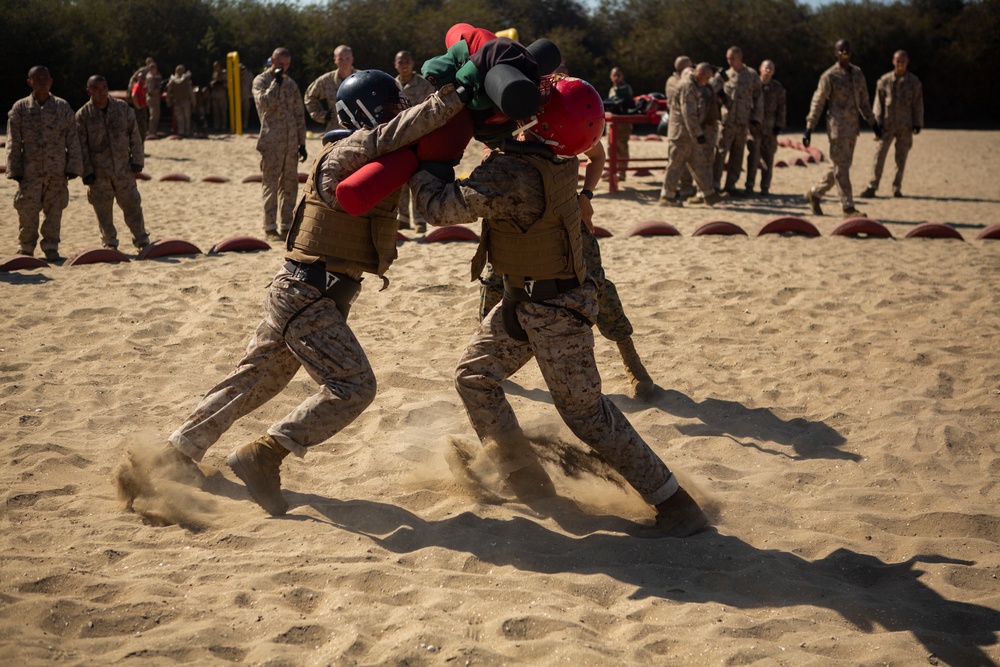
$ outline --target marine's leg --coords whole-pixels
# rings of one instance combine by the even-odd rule
[[[140,194],[134,178],[128,176],[114,182],[115,196],[119,206],[122,210],[125,222],[131,232],[133,244],[139,250],[149,244],[149,235],[145,227]]]
[[[293,151],[283,153],[278,197],[280,202],[280,214],[277,221],[279,235],[285,236],[292,225],[298,190],[298,153]]]
[[[47,254],[57,255],[60,241],[62,214],[69,201],[68,189],[65,177],[60,174],[47,179],[42,201],[43,219],[41,225],[41,239],[40,248]]]
[[[831,139],[830,157],[833,164],[833,176],[837,185],[842,207],[845,211],[853,209],[854,203],[850,176],[850,172],[857,136],[846,138]]]
[[[96,180],[89,186],[88,195],[88,200],[93,207],[97,218],[102,244],[109,248],[118,248],[117,232],[113,222],[113,208],[115,193],[110,179],[105,176],[97,176]]]
[[[39,237],[39,215],[43,208],[44,186],[40,179],[24,179],[18,185],[14,198],[13,205],[18,214],[19,229],[18,233],[19,253],[32,256]]]
[[[726,181],[724,189],[728,192],[735,192],[737,187],[737,183],[742,172],[745,149],[747,141],[747,130],[746,126],[735,126],[730,129],[726,128],[729,135],[728,150],[728,159],[726,165]]]
[[[894,194],[900,192],[908,155],[912,147],[912,132],[907,130],[903,130],[898,132],[895,138],[896,147],[895,150],[896,174],[893,182],[893,188]]]
[[[278,201],[278,195],[281,179],[281,171],[284,161],[284,153],[270,150],[261,153],[260,165],[262,177],[263,223],[263,231],[277,233]]]

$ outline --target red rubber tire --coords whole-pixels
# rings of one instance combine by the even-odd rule
[[[940,223],[927,222],[918,225],[906,233],[905,238],[948,238],[960,240],[964,240],[964,238],[958,231],[951,227]]]
[[[27,255],[14,255],[0,259],[0,272],[7,272],[21,270],[27,270],[39,268],[46,268],[50,266],[46,261]]]
[[[208,253],[215,254],[225,252],[244,252],[262,250],[270,250],[271,246],[264,240],[248,236],[233,236],[214,244]]]
[[[871,238],[893,238],[891,232],[883,225],[877,221],[867,218],[859,217],[846,220],[832,231],[830,235],[837,236],[849,236],[854,237],[865,236]]]
[[[481,238],[471,229],[458,225],[453,226],[439,227],[428,233],[422,238],[420,242],[425,243],[459,241],[473,241],[478,242]]]
[[[74,266],[99,263],[129,263],[130,259],[118,250],[106,248],[93,248],[81,252],[68,259],[63,266]]]
[[[646,237],[651,236],[680,236],[681,234],[677,228],[665,222],[657,220],[649,220],[638,223],[625,233],[625,237],[642,236]]]
[[[979,233],[975,238],[980,240],[991,239],[1000,239],[1000,224],[995,224],[986,228]]]
[[[138,255],[137,259],[141,260],[152,259],[160,257],[183,255],[198,255],[202,254],[200,249],[196,246],[181,239],[169,238],[153,242],[146,246]]]
[[[171,182],[190,182],[191,178],[185,174],[177,173],[171,173],[160,177],[158,180],[162,182],[166,181]]]
[[[758,236],[769,234],[782,234],[789,233],[813,237],[817,237],[821,235],[819,230],[811,223],[800,218],[794,217],[779,217],[765,224],[758,233]]]
[[[704,224],[697,228],[692,236],[713,235],[728,235],[726,236],[740,235],[747,236],[747,233],[739,226],[729,222],[723,221],[712,221]]]

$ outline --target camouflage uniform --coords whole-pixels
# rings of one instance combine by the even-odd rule
[[[683,72],[674,72],[667,80],[665,88],[665,97],[668,108],[668,120],[671,101],[678,93],[678,89],[682,81]],[[685,194],[690,193],[693,189],[693,179],[690,170],[687,170],[682,173],[679,188],[680,192]],[[669,121],[668,123],[668,133],[669,131]]]
[[[769,192],[773,171],[774,156],[777,148],[777,139],[776,132],[786,126],[786,90],[777,80],[772,79],[769,83],[762,83],[762,104],[761,124],[756,133],[749,152],[747,167],[746,186],[749,191],[753,189],[759,164],[762,158],[765,164],[761,177],[761,192]]]
[[[629,141],[631,133],[632,125],[628,123],[616,123],[616,146],[617,158],[619,161],[618,176],[619,180],[625,180],[626,176],[626,171],[630,155],[629,148]],[[631,85],[624,83],[619,86],[612,86],[609,91],[608,95],[609,99],[616,100],[632,101],[634,97]]]
[[[588,230],[586,224],[581,222],[581,234],[583,242],[583,253],[588,275],[593,278],[597,286],[598,313],[596,323],[601,335],[614,342],[622,341],[632,335],[633,327],[624,312],[621,300],[614,283],[606,278],[604,271],[597,237]],[[501,301],[503,294],[503,276],[494,272],[491,265],[487,265],[482,281],[479,320],[484,320],[491,310]]]
[[[433,85],[418,73],[413,72],[410,81],[404,84],[399,75],[395,79],[411,105],[419,104],[429,97],[435,90]],[[415,213],[412,202],[409,186],[402,186],[401,191],[398,219],[404,228],[408,226],[412,218],[418,232],[424,231],[426,227],[426,221]]]
[[[178,77],[176,74],[170,77],[166,86],[167,105],[171,107],[176,133],[185,136],[189,136],[193,133],[192,120],[192,109],[194,101],[194,90],[189,71]]]
[[[535,357],[560,415],[576,436],[595,450],[653,505],[669,497],[677,488],[676,479],[611,401],[601,393],[601,380],[593,354],[594,338],[590,322],[598,317],[597,286],[590,280],[543,303],[523,302],[516,306],[516,318],[528,335],[526,343],[513,339],[502,323],[502,307],[495,307],[476,330],[456,371],[456,386],[475,430],[501,473],[511,473],[531,463],[511,458],[511,454],[525,438],[500,384]],[[535,164],[522,157],[499,154],[475,169],[468,179],[446,183],[421,170],[410,181],[418,207],[431,222],[444,225],[470,223],[480,217],[508,220],[525,231],[544,216],[548,205],[543,179]],[[574,158],[549,167],[562,178],[568,175],[558,170],[570,170],[574,183],[579,162]],[[521,277],[507,277],[518,282]]]
[[[274,277],[265,300],[263,317],[243,357],[229,377],[208,392],[188,419],[168,439],[176,448],[199,462],[207,451],[235,421],[272,399],[289,383],[300,367],[304,367],[320,388],[268,429],[268,434],[290,452],[303,457],[307,448],[327,440],[353,421],[370,404],[376,393],[376,379],[363,349],[333,301],[302,280],[286,265]],[[337,183],[372,159],[401,148],[442,125],[463,106],[454,91],[432,97],[424,105],[406,110],[376,132],[363,130],[333,144],[321,158],[319,187],[322,198],[333,205]],[[306,263],[324,261],[328,271],[336,263],[329,258],[304,255],[301,251],[291,250],[287,258]],[[349,271],[357,280],[361,272]]]
[[[827,130],[830,140],[830,152],[831,168],[820,183],[812,188],[812,194],[821,197],[836,184],[842,206],[846,210],[854,207],[850,173],[854,150],[859,132],[859,116],[863,116],[871,126],[876,121],[872,113],[865,78],[860,68],[852,64],[845,68],[836,63],[822,74],[812,99],[809,113],[806,120],[806,127],[810,131],[816,127],[823,109],[827,106]]]
[[[20,182],[13,201],[19,220],[19,252],[31,256],[39,237],[39,212],[44,213],[41,229],[41,250],[55,252],[59,246],[62,213],[68,203],[67,175],[82,175],[83,168],[81,151],[72,109],[65,100],[50,94],[44,105],[38,103],[32,95],[17,101],[8,114],[6,151],[6,177]]]
[[[660,197],[672,198],[683,173],[689,170],[701,191],[707,196],[716,194],[712,182],[710,167],[707,158],[712,145],[703,127],[710,104],[706,101],[715,97],[709,86],[699,86],[693,70],[689,68],[684,71],[677,93],[674,97],[669,110],[671,120],[668,130],[668,162]],[[697,144],[697,136],[706,135],[706,144]]]
[[[713,183],[717,189],[721,183],[722,172],[726,172],[725,190],[729,192],[734,191],[741,172],[748,132],[751,124],[759,124],[761,119],[762,99],[761,81],[756,71],[749,67],[744,66],[738,73],[731,66],[726,72],[726,78],[721,87],[727,98],[722,119],[722,131],[718,141],[713,172]]]
[[[143,147],[132,107],[123,102],[109,97],[107,108],[101,110],[91,100],[77,111],[76,119],[83,156],[83,173],[85,178],[92,176],[96,179],[89,185],[88,198],[97,216],[103,245],[114,248],[118,246],[117,232],[113,222],[113,205],[116,200],[123,213],[126,224],[131,232],[134,244],[137,248],[148,244],[150,238],[145,228],[140,196],[131,165],[141,169],[144,164]]]
[[[896,173],[893,183],[894,192],[900,191],[908,153],[912,146],[914,126],[918,128],[924,126],[922,85],[918,77],[907,71],[901,78],[893,71],[884,75],[878,80],[873,111],[876,121],[881,125],[883,132],[882,138],[877,141],[877,148],[872,177],[868,187],[874,191],[878,189],[888,151],[894,140],[896,145],[895,153]]]
[[[161,74],[152,72],[146,75],[146,84],[147,106],[149,114],[149,119],[148,130],[150,134],[156,134],[159,127],[161,115],[161,100],[163,92],[163,80]]]
[[[310,117],[317,122],[325,125],[327,131],[344,127],[339,122],[336,110],[336,98],[338,89],[346,77],[341,77],[338,70],[334,70],[320,76],[308,86],[303,99],[306,110]],[[352,74],[356,71],[352,69]]]
[[[306,128],[302,102],[297,84],[287,74],[280,83],[270,68],[253,80],[253,94],[261,124],[261,128],[256,146],[261,155],[261,164],[264,219],[263,230],[286,232],[291,225],[298,188],[298,173],[297,169],[298,147],[305,144]],[[278,215],[280,199],[280,221]]]
[[[141,81],[144,89],[149,66],[145,66],[136,70],[131,76],[127,84],[126,91],[126,100],[132,107],[134,111],[141,136],[144,142],[148,129],[149,125],[148,91],[146,95],[145,105],[140,106],[139,102],[132,93],[135,84]]]
[[[214,130],[225,131],[229,128],[228,97],[228,75],[225,69],[213,72],[210,84],[211,106],[212,126]]]

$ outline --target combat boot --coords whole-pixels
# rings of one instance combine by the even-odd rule
[[[644,532],[644,536],[649,537],[659,536],[683,538],[705,530],[709,525],[709,520],[707,516],[698,504],[684,489],[679,487],[676,492],[664,501],[656,505],[657,515],[654,527]]]
[[[637,398],[647,398],[652,392],[655,385],[638,355],[631,337],[616,342],[630,383]]]
[[[714,192],[710,195],[703,196],[702,203],[710,207],[711,207],[722,202],[725,198],[723,193]]]
[[[821,198],[810,188],[806,193],[806,197],[811,209],[812,213],[816,215],[823,215],[821,204]]]
[[[287,512],[288,505],[281,493],[279,468],[282,461],[290,452],[282,447],[271,435],[266,435],[237,449],[228,456],[227,462],[231,469],[244,483],[253,499],[273,516],[281,516]]]

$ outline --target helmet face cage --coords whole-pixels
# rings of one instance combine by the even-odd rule
[[[351,75],[346,79],[338,90],[336,108],[338,117],[342,125],[356,129],[371,129],[392,119],[404,109],[410,106],[408,99],[404,96],[395,79],[386,73],[376,70],[365,70]]]

